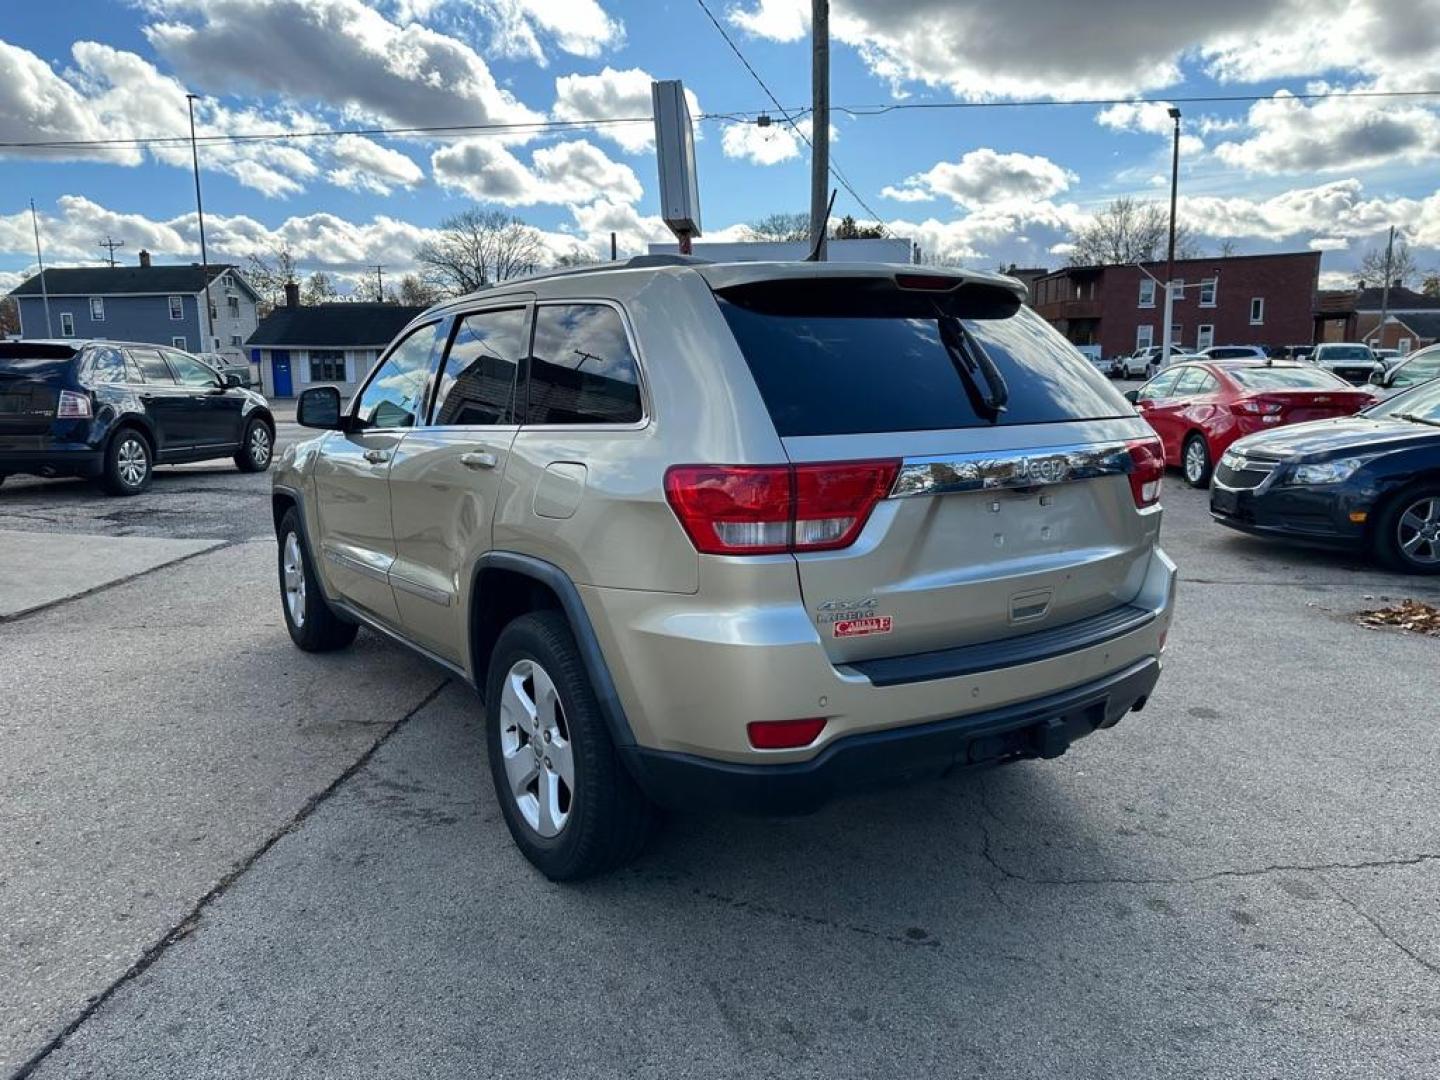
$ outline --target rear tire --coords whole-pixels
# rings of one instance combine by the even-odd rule
[[[279,548],[278,572],[283,612],[289,634],[296,646],[306,652],[325,652],[338,650],[352,644],[359,627],[336,614],[325,599],[300,529],[298,512],[293,508],[285,512],[278,530]]]
[[[263,472],[268,469],[273,458],[273,449],[274,437],[269,425],[258,417],[251,420],[245,429],[240,449],[234,457],[235,466],[242,472],[249,473]]]
[[[1423,483],[1401,492],[1387,503],[1376,523],[1374,537],[1375,551],[1380,560],[1391,568],[1405,573],[1428,575],[1440,574],[1440,483]]]
[[[101,483],[105,491],[115,496],[133,496],[144,492],[151,484],[153,477],[153,450],[147,438],[136,428],[121,428],[110,440],[106,448]]]
[[[1213,467],[1207,440],[1200,433],[1192,433],[1185,441],[1182,451],[1181,462],[1182,471],[1187,482],[1192,487],[1202,489],[1209,487],[1213,471]]]
[[[487,676],[485,729],[490,769],[498,801],[512,838],[523,855],[551,881],[574,881],[617,868],[637,857],[653,832],[657,814],[626,769],[612,741],[569,626],[562,613],[539,610],[519,617],[507,625],[496,642]]]

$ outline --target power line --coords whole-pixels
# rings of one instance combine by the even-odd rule
[[[785,109],[710,9],[705,0],[696,1],[727,44],[765,93],[781,116],[803,142],[814,151],[811,141],[798,126],[789,111]],[[868,206],[835,162],[832,155],[827,164],[829,173],[834,176],[859,205],[878,225],[882,234],[887,233],[879,215]],[[795,115],[801,115],[802,110],[793,110]]]
[[[1070,99],[1020,99],[999,101],[923,102],[900,102],[869,106],[831,106],[832,111],[840,111],[856,117],[874,116],[899,111],[935,109],[973,109],[1051,107],[1088,107],[1122,105],[1168,105],[1189,104],[1252,103],[1262,101],[1305,101],[1339,99],[1367,99],[1440,97],[1440,88],[1408,91],[1331,91],[1278,94],[1192,95],[1168,97],[1137,97]]]

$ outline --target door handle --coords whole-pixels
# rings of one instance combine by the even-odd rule
[[[155,400],[155,394],[143,394],[143,393],[139,395],[139,400],[145,402],[149,402]]]
[[[388,462],[392,456],[392,451],[385,449],[369,449],[364,452],[363,456],[366,461],[373,464],[378,464]]]
[[[486,470],[495,468],[499,461],[495,454],[488,452],[468,452],[461,455],[460,461],[465,467],[475,470]]]

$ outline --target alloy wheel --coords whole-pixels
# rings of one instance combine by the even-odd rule
[[[128,436],[121,443],[117,450],[116,467],[120,480],[129,487],[138,487],[143,481],[148,468],[148,449],[138,437]]]
[[[1194,484],[1198,484],[1204,474],[1207,462],[1207,457],[1205,449],[1202,443],[1197,439],[1191,441],[1185,451],[1185,473],[1187,480]]]
[[[574,803],[575,766],[568,722],[555,684],[540,664],[527,658],[516,662],[505,677],[497,714],[500,727],[500,742],[509,794],[527,824],[542,837],[553,838],[565,828]]]
[[[252,429],[249,442],[249,451],[251,460],[255,466],[262,467],[268,463],[271,453],[271,442],[268,430],[263,423],[257,423]]]
[[[297,533],[289,532],[285,539],[282,564],[285,601],[291,621],[296,628],[303,627],[305,620],[306,592],[306,581],[302,550]]]
[[[1400,516],[1397,523],[1397,541],[1400,550],[1407,559],[1419,565],[1432,565],[1440,563],[1440,497],[1427,496],[1411,504]]]

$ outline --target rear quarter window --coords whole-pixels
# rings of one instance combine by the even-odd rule
[[[1006,410],[993,420],[957,369],[942,340],[938,319],[906,312],[894,316],[873,309],[862,315],[786,313],[751,308],[721,297],[718,302],[781,436],[837,435],[887,431],[931,430],[1061,422],[1086,419],[1133,417],[1134,411],[1103,375],[1043,320],[1025,307],[1007,317],[962,319],[962,325],[991,358],[1009,388]]]

